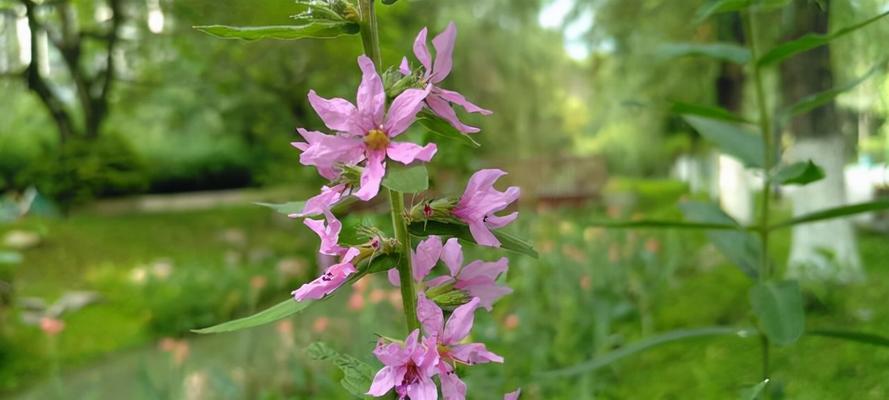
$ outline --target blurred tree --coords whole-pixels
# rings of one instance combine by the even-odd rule
[[[798,160],[812,159],[824,168],[827,176],[823,181],[796,189],[790,194],[794,207],[794,215],[806,214],[821,209],[840,206],[846,203],[844,171],[849,152],[847,138],[843,135],[835,102],[831,101],[807,113],[797,116],[789,123],[789,131],[796,138],[790,153],[792,158]],[[859,279],[862,272],[853,228],[849,220],[836,219],[826,222],[801,225],[794,228],[788,275],[800,278],[846,281]],[[831,46],[822,46],[788,59],[780,68],[780,86],[785,104],[790,105],[807,96],[833,88],[835,79],[831,59]],[[787,39],[795,39],[812,32],[823,34],[828,32],[830,25],[830,7],[833,2],[826,0],[815,2],[807,0],[795,0],[787,10]]]

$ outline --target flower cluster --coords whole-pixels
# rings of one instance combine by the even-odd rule
[[[422,112],[445,121],[461,134],[471,134],[480,130],[460,122],[453,106],[460,106],[467,112],[491,115],[490,111],[475,105],[456,92],[439,87],[451,71],[456,28],[453,23],[433,39],[434,58],[427,45],[427,29],[423,29],[414,41],[413,52],[421,66],[414,70],[405,56],[398,69],[398,83],[386,88],[371,58],[363,55],[357,58],[362,77],[354,103],[341,98],[325,99],[310,90],[308,100],[331,133],[297,129],[303,140],[291,144],[300,151],[300,163],[313,167],[329,182],[292,217],[299,218],[320,237],[319,253],[337,258],[321,275],[291,293],[297,301],[316,300],[326,297],[348,282],[352,282],[370,273],[386,271],[392,284],[398,286],[403,282],[395,265],[376,265],[375,260],[386,260],[385,255],[410,258],[412,284],[417,293],[415,314],[420,326],[402,340],[382,338],[373,353],[384,366],[375,376],[366,394],[379,397],[393,390],[400,399],[424,400],[438,398],[439,388],[444,399],[466,399],[467,388],[457,373],[460,367],[484,363],[503,363],[503,358],[490,351],[481,343],[467,343],[477,309],[491,310],[496,301],[512,291],[497,281],[508,269],[508,259],[504,257],[494,261],[475,260],[464,264],[463,249],[457,237],[444,238],[429,234],[408,254],[400,254],[407,237],[388,238],[378,229],[363,228],[368,241],[358,244],[344,244],[339,240],[343,225],[333,212],[335,206],[350,197],[368,202],[378,195],[390,162],[408,165],[430,162],[438,150],[435,143],[420,144],[396,140],[412,126]],[[520,189],[514,186],[500,192],[493,186],[506,173],[496,169],[484,169],[473,174],[460,198],[447,197],[422,201],[405,210],[392,210],[414,224],[448,224],[481,246],[500,247],[501,243],[494,231],[514,221],[519,214],[496,215],[518,200]],[[506,399],[517,399],[517,391],[507,395]]]

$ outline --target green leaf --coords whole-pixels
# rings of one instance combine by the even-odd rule
[[[691,329],[674,330],[634,342],[610,352],[596,357],[590,360],[562,369],[541,373],[543,377],[551,378],[573,376],[588,373],[609,365],[617,361],[632,355],[654,347],[678,341],[711,336],[734,336],[742,338],[751,337],[756,333],[752,330],[747,328],[717,327],[704,327]]]
[[[806,113],[828,103],[841,94],[853,89],[866,80],[877,73],[885,71],[885,65],[888,60],[884,60],[873,67],[864,75],[852,81],[840,86],[818,93],[808,96],[787,108],[780,111],[780,118],[785,121],[796,115]]]
[[[701,105],[674,101],[671,107],[671,113],[680,114],[692,115],[732,122],[749,123],[750,121],[729,111],[719,107]]]
[[[805,315],[800,287],[795,280],[776,282],[759,282],[750,289],[749,298],[754,313],[757,317],[766,336],[773,342],[779,345],[788,345],[793,343],[801,337],[805,330]]]
[[[757,279],[760,264],[762,259],[762,246],[760,241],[753,235],[748,232],[717,205],[713,203],[689,201],[680,205],[680,209],[686,219],[693,222],[735,226],[736,231],[720,230],[708,230],[707,235],[709,240],[730,262],[740,268],[742,272],[752,279]]]
[[[889,337],[867,333],[842,330],[832,330],[818,329],[806,331],[806,334],[812,336],[818,336],[846,340],[866,344],[889,347]]]
[[[405,166],[395,162],[389,162],[387,166],[387,172],[385,177],[382,182],[382,185],[394,191],[405,193],[418,193],[428,189],[428,173],[425,165]]]
[[[11,251],[0,250],[0,264],[17,264],[21,263],[23,258],[21,254],[17,252]]]
[[[323,342],[316,342],[309,345],[307,352],[310,357],[316,360],[330,361],[340,369],[343,373],[343,377],[340,382],[343,387],[353,395],[362,398],[371,398],[365,394],[370,387],[374,376],[376,372],[374,368],[352,356],[341,354],[332,349]]]
[[[847,27],[842,28],[830,34],[807,34],[798,39],[780,44],[762,56],[757,62],[760,67],[771,65],[782,61],[796,54],[807,51],[826,44],[833,40],[862,28],[888,15],[888,11],[872,18]]]
[[[716,145],[721,151],[738,159],[747,166],[761,168],[764,164],[764,158],[762,137],[747,130],[736,124],[721,121],[704,117],[685,115],[684,119],[699,132],[702,136]]]
[[[741,10],[750,6],[752,0],[715,0],[705,5],[698,10],[696,20],[699,22],[713,15],[723,13]]]
[[[735,44],[729,43],[668,43],[658,47],[658,52],[662,57],[671,58],[676,58],[686,56],[703,56],[718,60],[727,61],[742,65],[748,63],[751,57],[750,51],[746,48]]]
[[[476,148],[480,147],[480,144],[476,141],[468,134],[463,133],[459,131],[443,119],[432,113],[427,111],[422,111],[417,120],[424,128],[433,133],[449,139],[455,140],[465,145]]]
[[[279,213],[286,215],[288,215],[302,212],[305,206],[306,201],[295,201],[297,202],[292,202],[276,204],[270,203],[256,202],[254,204],[270,208]]]
[[[242,27],[219,25],[193,26],[198,30],[216,37],[227,39],[238,39],[250,41],[264,39],[294,40],[308,38],[331,38],[358,33],[359,29],[358,24],[345,21],[320,21],[302,25],[289,25]]]
[[[302,311],[315,302],[307,301],[298,302],[291,298],[289,299],[253,315],[206,328],[192,330],[192,332],[203,334],[230,332],[255,327],[274,322],[288,317]]]
[[[737,224],[700,222],[678,221],[646,220],[633,220],[631,221],[593,221],[587,224],[590,226],[608,228],[654,228],[677,229],[695,229],[718,230],[737,230],[742,228]]]
[[[376,256],[368,260],[365,265],[358,268],[364,274],[370,274],[385,271],[396,267],[400,254],[386,254]]]
[[[756,400],[760,398],[760,396],[770,381],[770,379],[766,378],[761,382],[757,384],[752,387],[746,389],[742,391],[741,399],[746,400]]]
[[[889,200],[878,200],[876,201],[856,204],[852,205],[844,206],[822,210],[796,217],[773,225],[768,228],[771,230],[784,228],[800,224],[809,223],[864,213],[889,209]]]
[[[409,230],[412,235],[420,237],[425,237],[431,235],[447,236],[459,238],[467,242],[475,243],[475,242],[467,226],[463,224],[432,221],[420,221],[409,224]],[[530,256],[534,258],[538,258],[538,253],[528,242],[516,236],[501,230],[492,230],[493,235],[501,242],[501,248],[513,251]]]
[[[825,177],[824,170],[810,160],[805,162],[798,162],[788,165],[782,166],[771,178],[773,182],[784,185],[804,185],[821,180]]]

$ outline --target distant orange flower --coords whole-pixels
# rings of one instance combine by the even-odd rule
[[[504,323],[504,328],[511,331],[516,329],[519,325],[520,321],[519,317],[516,314],[512,313],[505,318]]]
[[[43,332],[49,336],[55,336],[62,332],[65,327],[65,323],[61,320],[49,317],[43,317],[40,322],[40,327]]]
[[[364,297],[361,293],[357,292],[353,292],[350,296],[348,302],[348,309],[355,311],[359,311],[363,309],[365,305]]]
[[[316,333],[322,333],[326,331],[328,327],[330,322],[329,318],[323,316],[315,319],[312,326],[312,330]]]

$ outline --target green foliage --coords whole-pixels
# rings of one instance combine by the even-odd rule
[[[203,334],[230,332],[254,327],[278,321],[291,316],[303,310],[314,302],[308,301],[298,302],[289,297],[288,299],[260,312],[253,315],[206,328],[198,329],[194,329],[193,332]]]
[[[340,354],[322,342],[314,342],[306,350],[310,357],[316,360],[330,361],[342,371],[343,377],[340,382],[344,389],[353,395],[360,398],[372,398],[366,394],[370,386],[376,370],[367,364],[351,356],[344,354]]]
[[[780,44],[763,55],[757,60],[757,64],[761,67],[772,65],[778,63],[799,53],[807,51],[827,44],[834,40],[863,28],[889,15],[888,11],[866,20],[837,30],[829,34],[808,34],[798,39]]]
[[[749,121],[728,111],[720,107],[687,103],[677,101],[672,103],[671,112],[682,115],[692,115],[714,119],[740,123],[749,123]]]
[[[465,134],[457,130],[441,118],[427,111],[422,111],[418,117],[417,122],[427,129],[428,131],[445,138],[457,141],[465,145],[476,148],[480,147],[480,144],[472,138],[469,134]]]
[[[889,209],[889,201],[885,200],[874,201],[844,206],[821,210],[795,217],[791,219],[771,225],[768,229],[778,229],[790,227],[795,225],[816,222],[830,219],[839,218],[870,212]]]
[[[288,215],[298,213],[304,209],[305,205],[305,201],[298,201],[294,202],[290,202],[278,204],[266,203],[254,203],[261,206],[267,207],[281,214]]]
[[[784,109],[779,112],[779,118],[787,120],[796,115],[807,113],[835,100],[836,97],[853,89],[877,73],[881,73],[885,71],[886,65],[889,59],[885,59],[877,64],[863,75],[845,84],[827,90],[819,93],[816,93],[799,100],[794,104]]]
[[[431,235],[436,235],[456,237],[468,243],[474,243],[474,241],[468,227],[464,224],[460,223],[449,223],[430,221],[413,222],[409,226],[409,230],[412,236],[425,237]],[[501,248],[523,254],[537,259],[538,254],[531,244],[524,240],[514,235],[502,230],[492,230],[493,235],[501,242]]]
[[[659,48],[659,52],[663,57],[674,58],[684,56],[703,56],[718,60],[722,60],[744,65],[751,59],[750,51],[744,47],[730,43],[708,43],[704,44],[698,43],[669,43],[663,45]]]
[[[738,267],[748,276],[752,279],[756,279],[759,274],[759,268],[762,258],[762,243],[753,235],[744,231],[742,227],[716,204],[701,202],[687,202],[680,205],[681,210],[687,220],[697,222],[723,224],[736,226],[737,231],[710,231],[706,234],[710,240],[732,263]]]
[[[767,281],[758,283],[751,288],[749,293],[752,309],[758,320],[763,331],[773,343],[780,345],[788,345],[793,343],[801,337],[805,330],[805,314],[802,296],[799,284],[795,281],[783,281],[777,282]]]
[[[116,135],[107,134],[95,140],[74,139],[61,145],[58,149],[46,155],[29,168],[22,177],[23,181],[33,183],[40,192],[57,201],[65,209],[82,204],[98,196],[108,196],[137,193],[147,188],[146,171],[147,167],[134,151],[126,140]]]
[[[274,26],[240,27],[220,25],[214,25],[194,26],[195,29],[220,38],[229,39],[238,39],[250,41],[264,39],[292,40],[310,38],[334,38],[358,33],[358,24],[346,21],[319,21],[304,25]]]
[[[722,151],[736,158],[747,166],[761,168],[765,165],[765,160],[762,137],[739,125],[725,122],[714,119],[695,116],[685,116],[684,119],[700,133],[704,138],[713,143]]]
[[[810,160],[805,162],[798,162],[788,165],[781,166],[770,179],[775,183],[785,185],[806,185],[823,179],[825,176],[823,169]]]
[[[815,329],[817,330],[809,330],[804,334],[811,336],[817,336],[826,337],[873,345],[887,347],[889,347],[889,339],[885,336],[868,333],[845,330]]]
[[[424,165],[406,166],[400,164],[396,162],[388,162],[386,175],[382,181],[382,185],[394,191],[405,193],[418,193],[427,190],[429,185],[428,171]]]

